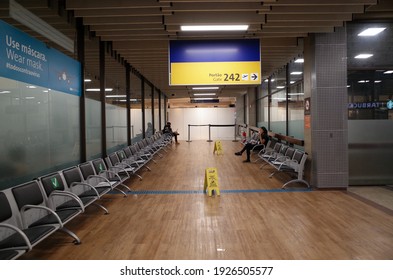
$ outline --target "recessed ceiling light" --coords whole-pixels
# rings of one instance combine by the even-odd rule
[[[295,63],[304,63],[304,59],[303,58],[299,58],[295,60]]]
[[[393,74],[393,70],[387,70],[389,71],[386,71],[382,74]]]
[[[219,87],[193,87],[192,90],[212,90],[219,89]]]
[[[244,31],[248,30],[249,25],[187,25],[185,26],[181,26],[181,31]]]
[[[110,98],[123,98],[127,96],[125,95],[108,95],[105,97]]]
[[[206,98],[193,98],[193,100],[212,100],[215,98],[211,98],[210,97]]]
[[[87,89],[86,90],[86,91],[91,92],[98,92],[101,90],[98,88],[89,88]],[[106,92],[110,92],[114,90],[111,88],[106,88],[105,90]]]
[[[387,28],[368,28],[362,31],[362,32],[357,35],[359,36],[374,36],[380,33],[386,29]]]
[[[373,54],[360,54],[356,56],[353,58],[360,59],[367,59],[373,56]]]
[[[197,96],[214,96],[217,94],[213,93],[195,93],[192,95]]]
[[[300,75],[304,72],[299,71],[295,71],[293,72],[289,73],[292,75]]]

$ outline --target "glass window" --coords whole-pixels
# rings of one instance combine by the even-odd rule
[[[267,128],[269,127],[268,124],[268,80],[264,80],[259,88],[258,93],[257,105],[258,109],[257,124],[258,127],[264,126]]]
[[[9,187],[62,168],[79,162],[80,154],[79,96],[72,95],[17,81],[0,77],[0,124],[1,128],[0,133],[0,184],[1,188]]]
[[[138,141],[142,140],[142,118],[141,95],[141,80],[136,74],[132,72],[131,75],[131,131],[131,142],[134,143],[138,142]]]
[[[111,76],[109,71],[106,71],[106,86],[105,90],[106,98],[106,145],[107,153],[109,154],[122,148],[127,145],[127,126],[126,89],[125,74],[117,77]],[[106,69],[110,69],[115,73],[125,73],[125,67],[116,60],[112,58],[109,54],[106,54],[105,59],[105,65]]]
[[[300,139],[304,139],[304,95],[303,72],[303,59],[300,57],[288,64],[289,70],[289,75],[288,100],[288,135]]]
[[[98,39],[91,38],[93,39],[86,38],[85,43],[85,53],[89,55],[89,59],[86,59],[84,76],[85,92],[85,111],[86,133],[86,158],[89,160],[101,157],[102,153],[101,149],[102,145],[102,139],[101,120],[102,116],[101,111],[100,93],[99,91],[100,85],[98,77],[99,77],[99,71],[96,67],[99,63],[99,44]]]
[[[393,30],[393,23],[351,23],[347,25],[348,51],[348,117],[350,120],[383,119],[393,119],[392,103],[393,69],[393,57],[391,53]],[[360,36],[361,31],[370,30],[370,28],[379,28],[380,33],[369,36]]]
[[[286,67],[281,68],[276,74],[272,76],[271,81],[271,92],[272,90],[270,109],[270,130],[276,133],[280,133],[281,134],[286,135],[286,103]]]
[[[152,117],[153,119],[152,112],[153,114],[152,107],[152,99],[153,89],[150,84],[146,83],[145,84],[145,91],[144,95],[145,103],[144,101],[145,106],[144,110],[145,118],[145,133],[149,127],[152,127],[152,122],[153,124]],[[145,134],[146,137],[146,133]]]

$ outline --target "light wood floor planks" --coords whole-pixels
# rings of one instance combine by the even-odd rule
[[[164,158],[157,158],[157,164],[150,164],[152,171],[142,172],[143,180],[132,179],[129,184],[134,191],[151,191],[146,193],[130,194],[126,199],[117,194],[108,195],[103,203],[110,211],[110,215],[103,215],[101,211],[94,207],[89,207],[85,213],[68,224],[67,227],[75,232],[82,240],[81,246],[73,245],[69,237],[59,232],[49,238],[22,257],[22,259],[131,260],[176,259],[187,260],[222,259],[299,259],[303,260],[320,259],[393,259],[393,216],[348,194],[344,191],[304,191],[298,187],[281,192],[280,187],[287,177],[283,173],[269,180],[270,168],[259,170],[259,164],[241,162],[246,156],[238,157],[233,154],[242,146],[238,142],[222,141],[224,155],[213,155],[213,144],[201,140],[172,146]],[[217,167],[219,176],[219,185],[222,192],[221,197],[209,197],[201,193],[204,181],[204,170],[208,167]],[[155,195],[152,191],[162,191]]]

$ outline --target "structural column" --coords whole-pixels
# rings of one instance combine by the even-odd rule
[[[315,34],[306,39],[304,50],[305,63],[304,68],[305,99],[310,101],[309,115],[305,117],[305,149],[310,155],[311,160],[309,163],[307,176],[310,181],[312,186],[319,188],[346,188],[348,185],[348,126],[347,121],[348,117],[347,102],[347,55],[346,32],[345,27],[335,29],[335,33]]]

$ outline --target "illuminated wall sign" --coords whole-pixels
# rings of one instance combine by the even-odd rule
[[[169,65],[170,85],[214,85],[241,84],[261,84],[260,43],[258,39],[245,39],[243,40],[208,40],[194,41],[184,40],[170,41]]]
[[[350,103],[348,104],[348,108],[351,109],[370,109],[381,108],[385,108],[392,109],[392,101],[390,100],[387,102],[366,102]]]
[[[73,59],[54,49],[50,48],[43,43],[33,38],[21,31],[0,20],[0,76],[11,79],[56,90],[67,93],[80,96],[81,94],[81,68],[80,63]]]

